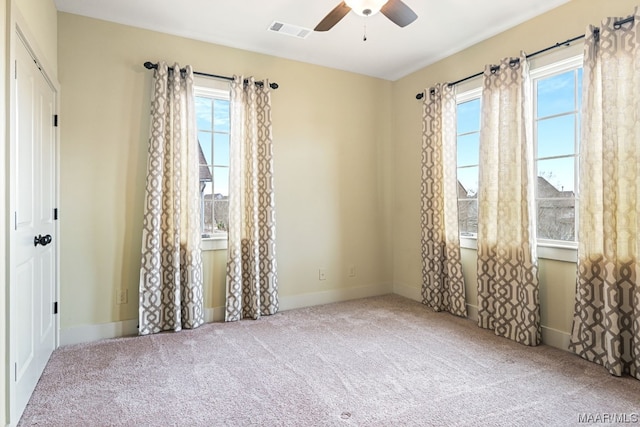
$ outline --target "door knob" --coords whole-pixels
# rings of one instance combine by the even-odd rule
[[[45,246],[52,242],[52,236],[48,234],[44,236],[40,235],[34,237],[34,246],[36,246],[39,244],[43,246]]]

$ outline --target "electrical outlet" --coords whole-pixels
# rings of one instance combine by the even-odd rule
[[[326,280],[326,273],[325,269],[319,269],[318,272],[318,277],[320,281],[322,281]]]
[[[116,304],[120,305],[123,304],[127,304],[128,302],[128,290],[126,289],[120,289],[117,291],[116,300]]]
[[[348,277],[355,277],[356,275],[356,269],[355,265],[350,265],[348,269]]]

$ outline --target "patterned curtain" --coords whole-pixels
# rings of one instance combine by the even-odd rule
[[[231,84],[231,127],[229,195],[229,217],[227,277],[226,321],[236,321],[246,317],[256,319],[263,315],[275,314],[278,310],[278,300],[275,237],[275,205],[273,183],[273,154],[270,91],[268,82],[256,84],[253,78],[245,80],[236,76]]]
[[[636,8],[634,21],[616,27],[615,22],[620,18],[609,18],[603,21],[599,31],[592,27],[587,30],[584,54],[583,95],[579,198],[578,253],[578,273],[575,310],[570,349],[585,359],[601,364],[613,375],[629,374],[640,380],[640,286],[636,283],[640,276],[639,249],[640,217],[640,91],[640,8]]]
[[[200,214],[198,157],[199,149],[195,128],[195,107],[193,93],[193,72],[189,65],[182,73],[178,64],[171,68],[161,61],[154,73],[154,95],[151,107],[151,133],[149,141],[142,244],[142,257],[139,290],[139,334],[144,335],[169,330],[179,331],[183,328],[195,328],[204,322],[203,307],[202,265],[200,249]]]
[[[533,158],[533,141],[531,129],[531,90],[526,56],[522,54],[520,58],[502,60],[499,66],[486,66],[484,74],[482,101],[482,121],[480,137],[480,159],[478,205],[478,303],[479,327],[495,330],[496,334],[526,345],[539,345],[541,337],[535,233]]]
[[[421,189],[421,212],[423,276],[422,293],[423,303],[436,311],[447,311],[456,315],[466,317],[465,289],[461,261],[458,222],[456,162],[456,110],[455,89],[445,84],[440,84],[428,91],[423,102],[422,178]]]

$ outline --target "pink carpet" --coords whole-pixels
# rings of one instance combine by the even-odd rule
[[[419,303],[393,295],[289,311],[255,321],[207,324],[193,331],[118,339],[64,347],[55,351],[18,426],[482,426],[567,426],[607,419],[640,423],[640,380],[611,377],[604,368],[548,346],[525,347],[478,328],[473,322],[443,313],[435,313]]]

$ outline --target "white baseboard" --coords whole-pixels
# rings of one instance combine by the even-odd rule
[[[473,305],[467,304],[467,318],[477,323],[478,319],[478,307]]]
[[[205,308],[205,323],[221,322],[224,321],[225,315],[225,306],[218,306],[220,307]]]
[[[421,289],[418,287],[412,286],[402,283],[396,283],[394,286],[394,293],[401,296],[411,299],[418,302],[422,302],[422,298]],[[477,307],[469,304],[467,304],[467,318],[473,321],[477,322],[478,316],[478,312]]]
[[[383,295],[392,293],[394,288],[389,284],[376,285],[350,288],[336,289],[318,292],[288,296],[281,296],[279,300],[280,311],[284,311],[294,309],[326,304],[346,301],[356,299]]]
[[[392,292],[392,287],[388,284],[381,285],[331,290],[313,293],[280,297],[280,310],[282,311],[311,306],[345,301],[355,299],[388,294]],[[60,330],[60,346],[90,342],[106,339],[128,336],[134,336],[138,334],[138,319],[101,324],[74,326]],[[205,308],[205,323],[224,321],[225,307]]]
[[[110,323],[76,326],[60,330],[60,346],[97,341],[103,339],[107,339],[138,335],[138,319],[129,320]],[[210,323],[224,320],[224,307],[205,308],[205,322]]]
[[[393,293],[411,299],[415,301],[422,302],[422,296],[420,287],[412,286],[402,283],[394,283],[393,289]]]
[[[124,321],[108,323],[87,325],[75,326],[68,328],[60,329],[60,346],[96,341],[104,339],[114,338],[128,336],[133,336],[138,334],[138,319],[134,319]]]
[[[386,284],[353,288],[336,289],[312,293],[280,297],[280,310],[283,311],[306,307],[394,293],[419,302],[422,301],[421,289],[404,284],[397,284],[393,286]],[[134,336],[138,334],[138,319],[101,324],[76,326],[60,330],[60,345],[64,346],[126,336]],[[567,351],[571,334],[542,325],[542,343]],[[224,320],[225,307],[205,308],[205,323],[219,322]],[[467,304],[467,317],[476,322],[478,318],[478,307]]]
[[[545,344],[562,350],[569,351],[570,335],[571,334],[552,328],[542,325],[542,342]]]
[[[562,350],[568,351],[568,349],[570,338],[570,334],[559,330],[542,325],[542,343]],[[419,302],[422,301],[421,289],[415,286],[411,286],[403,283],[395,283],[393,289],[394,289],[394,293]],[[478,320],[478,307],[473,305],[467,304],[467,318],[475,322]]]

